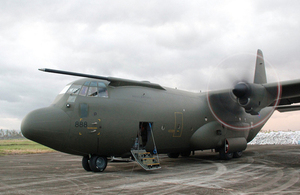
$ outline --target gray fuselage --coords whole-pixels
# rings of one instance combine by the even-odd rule
[[[158,89],[140,86],[126,86],[114,87],[109,85],[110,82],[93,79],[82,79],[69,84],[65,91],[58,95],[56,99],[50,107],[39,109],[28,114],[23,120],[21,129],[25,137],[60,151],[72,154],[79,155],[95,154],[103,156],[120,156],[125,157],[130,155],[130,151],[134,144],[139,133],[140,125],[144,123],[150,123],[151,125],[153,136],[148,133],[145,146],[147,151],[152,151],[154,147],[153,139],[159,153],[166,153],[179,152],[208,149],[217,149],[223,147],[226,138],[243,138],[248,142],[254,138],[266,121],[258,125],[254,125],[263,118],[270,118],[271,108],[266,108],[261,111],[259,116],[253,116],[241,110],[234,114],[226,112],[226,107],[217,109],[218,115],[226,116],[224,122],[239,126],[248,127],[243,129],[233,129],[217,121],[208,105],[207,97],[207,93],[193,93],[170,88]],[[91,95],[93,90],[91,81],[98,82],[98,94]],[[89,88],[89,92],[82,92],[85,85]],[[71,86],[76,86],[73,90]],[[80,95],[81,92],[85,94]]]

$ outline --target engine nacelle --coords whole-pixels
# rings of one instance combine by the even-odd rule
[[[254,84],[250,83],[240,82],[235,87],[232,92],[237,97],[237,101],[240,106],[244,108],[246,112],[252,115],[258,115],[261,109],[262,109],[270,105],[274,101],[276,97],[273,97],[266,89],[263,85],[259,84]]]

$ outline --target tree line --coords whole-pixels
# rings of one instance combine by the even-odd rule
[[[12,130],[8,130],[0,129],[0,139],[8,139],[19,138],[23,138],[23,136],[21,132],[22,131]]]

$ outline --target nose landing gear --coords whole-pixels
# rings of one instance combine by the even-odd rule
[[[90,160],[89,156],[84,156],[82,159],[82,167],[87,171],[91,171],[89,161]]]

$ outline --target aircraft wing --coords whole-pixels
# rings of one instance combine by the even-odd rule
[[[290,105],[286,106],[278,106],[276,109],[280,112],[285,112],[296,111],[300,110],[300,105]]]
[[[290,105],[296,103],[300,103],[300,79],[298,79],[296,80],[284,81],[280,83],[281,91],[281,95],[279,103],[277,108],[276,109],[280,112],[284,112],[300,110],[300,105]],[[270,92],[276,92],[277,94],[278,83],[267,83],[262,85]],[[273,104],[270,105],[274,105],[274,102]]]
[[[138,86],[152,88],[156,89],[165,90],[164,88],[157,84],[148,82],[149,81],[137,81],[125,79],[118,78],[112,77],[107,77],[95,75],[86,74],[73,72],[59,70],[44,68],[42,69],[38,69],[41,71],[52,73],[62,74],[67,75],[83,77],[96,79],[105,80],[109,81],[111,83],[108,85],[116,87],[125,86]]]

